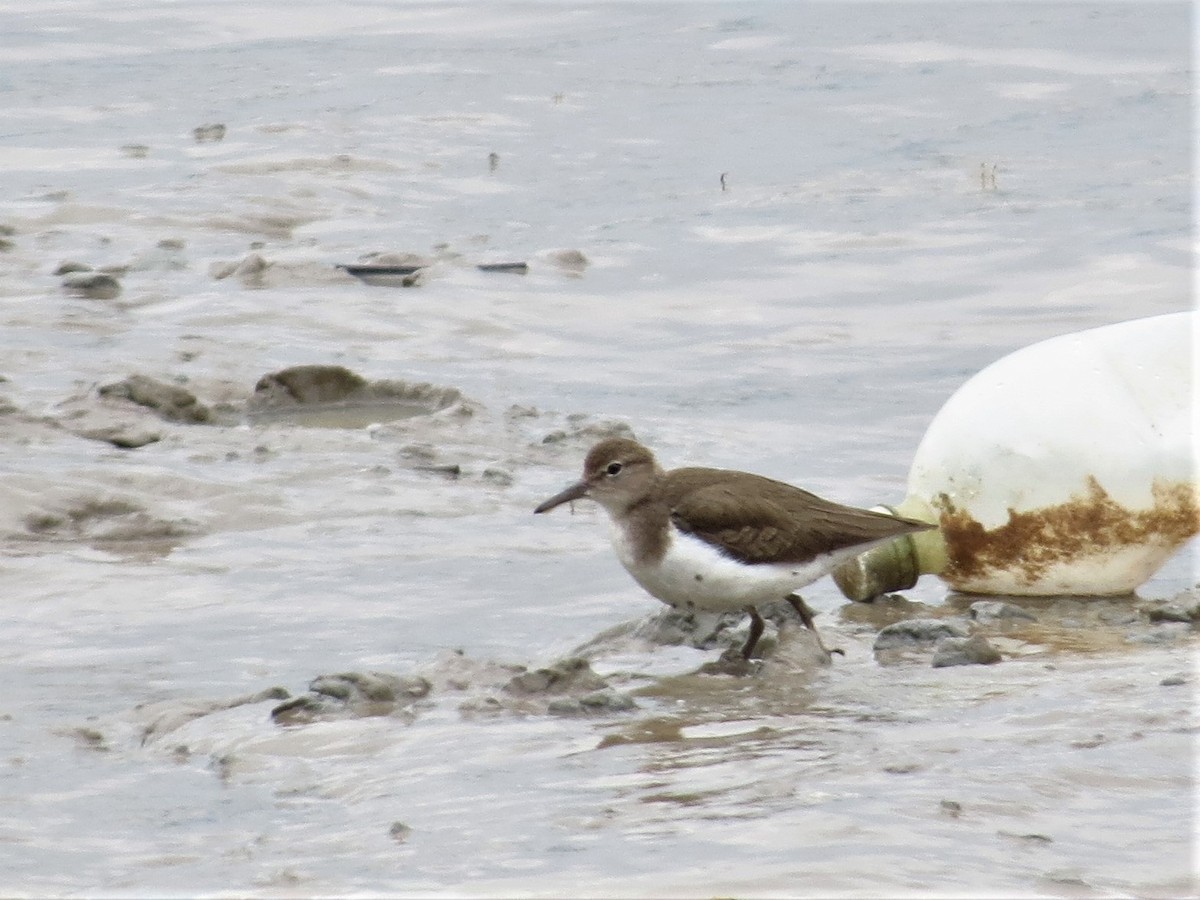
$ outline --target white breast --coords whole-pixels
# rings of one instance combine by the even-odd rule
[[[741,610],[748,606],[783,600],[789,594],[811,583],[832,569],[847,554],[825,555],[803,564],[766,564],[746,565],[729,558],[707,543],[672,527],[668,547],[661,562],[654,564],[639,564],[624,531],[614,525],[612,539],[617,556],[636,581],[651,595],[673,606],[714,611]]]

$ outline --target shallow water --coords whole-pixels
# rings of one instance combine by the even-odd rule
[[[38,6],[0,2],[0,224],[14,228],[0,262],[0,402],[0,584],[5,595],[0,780],[3,893],[26,895],[928,895],[1175,896],[1194,893],[1194,637],[1188,628],[1129,621],[1130,602],[1028,602],[1039,623],[997,638],[1002,664],[933,670],[925,657],[881,667],[870,653],[875,632],[907,609],[847,606],[827,579],[806,592],[827,638],[848,653],[827,670],[803,665],[803,635],[788,634],[756,678],[690,675],[718,652],[655,645],[611,628],[658,612],[617,566],[595,509],[533,518],[532,507],[575,477],[583,452],[606,423],[625,422],[668,463],[747,467],[859,505],[899,499],[911,455],[930,418],[962,379],[1007,351],[1056,333],[1188,307],[1191,301],[1191,21],[1186,5],[791,5],[422,6],[313,2],[274,6],[67,0]],[[72,433],[87,416],[134,416],[98,405],[92,389],[139,371],[237,411],[263,374],[307,362],[461,389],[471,403],[427,417],[151,426],[162,439],[131,451]],[[274,700],[212,708],[277,685],[299,694],[319,674],[349,671],[421,672],[448,685],[460,665],[479,665],[404,714],[279,728],[267,717]],[[493,685],[486,661],[540,667],[589,642],[593,668],[636,699],[638,710],[590,718],[460,708]],[[413,288],[369,286],[334,268],[379,252],[428,256],[427,278]],[[123,269],[116,299],[72,296],[52,273],[64,260]],[[1138,592],[1165,599],[1197,583],[1193,544]],[[960,612],[961,602],[928,577],[908,594],[920,615]],[[527,275],[478,271],[477,263],[529,261]],[[253,252],[269,265],[214,278]],[[194,127],[224,123],[223,140],[197,142]],[[581,250],[587,268],[565,264],[561,250]]]

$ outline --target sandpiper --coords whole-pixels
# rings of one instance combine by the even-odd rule
[[[693,467],[663,471],[650,450],[632,439],[610,438],[597,443],[585,457],[583,479],[540,504],[533,512],[542,514],[564,503],[587,498],[602,506],[611,520],[613,546],[622,564],[648,593],[675,608],[720,611],[746,610],[750,617],[750,634],[740,653],[749,660],[765,625],[756,607],[786,598],[825,651],[808,606],[795,591],[817,580],[844,561],[878,545],[935,525],[834,503],[792,485],[747,472]]]

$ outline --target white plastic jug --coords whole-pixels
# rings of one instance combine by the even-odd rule
[[[952,395],[931,423],[913,458],[906,499],[889,510],[937,524],[940,528],[880,547],[842,566],[833,576],[846,596],[859,601],[912,586],[921,573],[935,573],[956,590],[972,593],[1023,595],[1117,595],[1129,593],[1149,578],[1177,549],[1200,530],[1192,369],[1198,315],[1188,312],[1129,321],[1053,338],[1013,352],[974,375]]]

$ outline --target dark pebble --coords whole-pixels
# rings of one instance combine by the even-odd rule
[[[53,273],[56,276],[64,276],[69,274],[92,271],[92,267],[86,264],[75,261],[68,260],[60,263]]]
[[[190,392],[181,387],[161,382],[143,375],[134,374],[121,381],[101,386],[97,392],[102,396],[126,400],[154,411],[161,417],[169,421],[197,424],[211,422],[212,412]]]
[[[1163,622],[1172,622],[1191,623],[1200,621],[1200,600],[1188,604],[1181,602],[1169,601],[1161,604],[1144,608],[1150,622],[1156,623]]]
[[[62,282],[63,287],[71,293],[92,299],[112,299],[119,295],[121,290],[120,282],[114,276],[104,273],[78,272],[67,275]]]
[[[907,648],[932,643],[945,638],[965,638],[970,634],[966,625],[953,620],[930,618],[917,618],[904,620],[887,626],[880,630],[873,645],[875,651]]]
[[[224,139],[227,130],[225,125],[221,123],[214,123],[199,126],[193,129],[192,135],[197,143],[218,142]]]
[[[970,605],[969,616],[980,623],[988,623],[998,621],[1012,621],[1017,620],[1036,621],[1037,617],[1026,610],[1014,604],[1002,601],[976,601]]]
[[[945,638],[938,642],[931,663],[934,668],[977,664],[984,665],[993,664],[1001,660],[1001,654],[981,634],[967,638],[953,637]]]
[[[156,432],[135,427],[130,427],[115,425],[79,432],[80,436],[88,439],[103,441],[121,449],[136,449],[160,441],[162,436]]]

